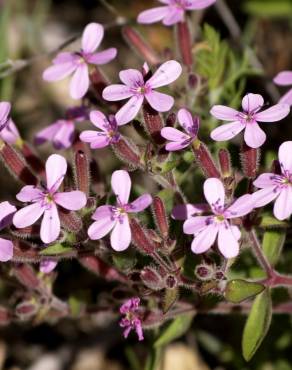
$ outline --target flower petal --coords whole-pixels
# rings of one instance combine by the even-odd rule
[[[245,194],[237,199],[226,211],[226,217],[229,218],[234,218],[243,216],[249,213],[253,210],[254,206],[254,200],[251,194]]]
[[[17,210],[15,206],[11,205],[8,201],[5,201],[0,203],[0,230],[1,230],[12,223],[13,215]]]
[[[268,109],[258,113],[255,115],[255,119],[260,122],[275,122],[281,120],[287,116],[290,112],[290,108],[288,104],[276,104]]]
[[[68,210],[75,211],[79,210],[85,206],[87,202],[86,195],[81,191],[69,191],[71,192],[56,193],[54,197],[55,202],[59,205]]]
[[[247,145],[252,148],[258,148],[262,145],[263,145],[266,139],[266,135],[264,131],[260,128],[257,122],[247,123],[244,134],[244,139]]]
[[[221,125],[212,131],[210,135],[213,140],[218,141],[223,141],[228,140],[234,137],[242,131],[246,126],[245,124],[239,121],[235,121],[230,123]]]
[[[159,112],[164,112],[169,111],[172,107],[174,103],[174,98],[166,94],[162,93],[152,90],[151,92],[146,94],[145,97],[152,108]]]
[[[275,186],[275,182],[274,180],[275,174],[273,173],[265,173],[258,176],[258,177],[254,182],[253,180],[253,185],[257,187],[258,188],[264,188],[268,187]],[[291,143],[292,145],[292,142]],[[291,163],[292,165],[292,162]]]
[[[59,130],[61,126],[64,122],[64,120],[58,120],[52,124],[44,128],[44,129],[37,133],[34,140],[36,145],[40,145],[46,142],[47,141],[52,141],[54,137]]]
[[[143,103],[144,97],[142,96],[132,96],[126,104],[122,106],[115,116],[118,125],[122,125],[127,123],[133,120],[137,115]]]
[[[108,120],[104,114],[100,111],[96,110],[90,112],[90,120],[93,124],[95,126],[101,130],[103,131],[107,131],[107,128],[109,124]]]
[[[225,193],[224,187],[222,183],[219,179],[215,178],[208,178],[204,183],[204,187],[203,185],[204,190],[204,194],[207,201],[210,205],[211,207],[215,205],[218,207],[224,207]]]
[[[53,140],[54,147],[57,149],[66,149],[72,146],[75,136],[75,126],[74,122],[70,121],[66,121],[62,124],[61,124],[54,137]]]
[[[87,131],[83,131],[80,135],[80,140],[84,142],[90,143],[90,147],[93,149],[96,149],[103,148],[109,145],[110,141],[110,140],[106,133],[105,132],[101,132],[89,130]]]
[[[210,206],[207,204],[182,204],[174,207],[171,215],[173,219],[180,220],[185,220],[189,218],[195,214],[200,214],[206,211],[210,211]]]
[[[84,63],[79,65],[74,74],[71,80],[70,85],[70,94],[73,99],[80,99],[85,95],[88,90],[89,86],[89,79],[88,68],[87,64]]]
[[[131,242],[131,232],[129,223],[128,216],[126,215],[116,223],[111,233],[110,239],[112,248],[116,251],[123,251],[128,248]]]
[[[280,191],[277,187],[270,187],[266,188],[259,190],[252,194],[253,199],[254,203],[254,207],[256,208],[264,206],[269,203],[271,202],[279,195]]]
[[[12,259],[13,255],[13,243],[9,240],[5,240],[7,239],[0,238],[0,261],[2,262],[6,262]]]
[[[112,206],[106,205],[102,205],[104,206],[100,206],[97,208],[92,216],[92,220],[93,219],[97,221],[101,219],[108,218],[112,218],[113,213],[112,212]]]
[[[61,183],[62,183],[67,171],[67,164],[66,160],[63,156],[56,154],[52,154],[48,159],[46,162],[46,170],[47,186],[48,190],[54,192],[60,187]]]
[[[207,7],[208,7],[216,2],[216,0],[189,0],[187,3],[186,9],[189,10],[196,10],[203,9]]]
[[[153,75],[147,82],[147,84],[152,87],[150,88],[155,88],[167,85],[171,83],[177,79],[181,74],[182,73],[182,69],[181,64],[174,60],[169,60],[161,65]]]
[[[150,194],[143,194],[134,201],[129,204],[130,206],[129,212],[140,212],[147,208],[152,202],[152,198]]]
[[[22,202],[35,202],[41,199],[43,194],[42,191],[35,186],[31,185],[26,185],[28,186],[24,186],[21,190],[16,196],[17,199]]]
[[[128,203],[128,201],[131,189],[131,180],[129,175],[127,171],[122,170],[118,170],[113,172],[111,179],[111,185],[112,189],[116,196],[120,205],[124,205]]]
[[[82,47],[82,50],[87,53],[92,53],[97,49],[101,42],[104,36],[104,29],[102,25],[97,23],[89,23],[85,28],[82,35],[82,39],[81,43]]]
[[[290,217],[292,213],[292,186],[288,184],[288,186],[282,189],[280,193],[275,202],[273,211],[275,216],[278,220],[283,220]]]
[[[280,85],[286,86],[288,85],[292,85],[292,71],[283,71],[279,73],[278,73],[273,80],[274,83]]]
[[[162,22],[165,26],[170,26],[182,21],[183,21],[184,15],[184,10],[180,8],[178,8],[174,7],[176,8],[171,8],[168,13],[164,18]]]
[[[15,124],[12,120],[13,119],[8,119],[8,123],[5,126],[0,132],[0,136],[2,140],[9,144],[15,145],[14,144],[20,139],[20,135],[18,130]]]
[[[248,113],[260,109],[264,104],[264,100],[262,96],[258,94],[254,94],[250,93],[246,95],[245,95],[243,99],[242,100],[242,107],[244,111]]]
[[[205,252],[214,244],[216,237],[218,233],[218,225],[215,223],[209,225],[204,229],[196,235],[192,243],[191,248],[192,252],[196,254],[204,253]]]
[[[124,70],[120,71],[119,76],[120,79],[126,86],[131,87],[136,87],[144,84],[144,81],[142,73],[138,70],[134,69],[126,69],[128,70]]]
[[[41,223],[40,236],[42,241],[47,244],[52,242],[56,240],[59,236],[61,228],[60,221],[57,208],[55,204],[51,204],[50,208],[45,210],[43,218]]]
[[[231,227],[230,225],[226,226],[228,225],[222,223],[220,226],[218,234],[218,247],[223,256],[227,258],[232,258],[236,257],[239,253],[239,249],[238,234],[240,233],[239,229],[235,226]],[[235,232],[234,228],[238,229]]]
[[[183,230],[185,234],[196,234],[208,226],[208,220],[210,220],[210,216],[198,216],[196,217],[191,217],[186,220],[183,225]]]
[[[57,261],[51,259],[47,259],[40,262],[40,271],[47,274],[53,271],[57,265]]]
[[[289,172],[290,173],[292,173],[292,155],[291,157],[292,150],[292,141],[287,141],[283,143],[282,143],[279,148],[278,155],[279,161],[282,169],[282,173],[284,173],[285,170]]]
[[[147,10],[140,13],[137,18],[138,23],[147,24],[149,24],[157,22],[161,20],[168,14],[169,10],[170,9],[166,6],[160,6],[162,7],[158,7]]]
[[[11,104],[8,102],[0,102],[0,129],[2,129],[8,124],[7,119],[8,121],[8,116],[10,112],[11,108]]]
[[[97,240],[102,238],[112,230],[117,221],[111,218],[112,217],[108,217],[106,218],[102,218],[92,223],[88,230],[88,234],[90,239],[93,240]]]
[[[180,131],[175,128],[171,127],[164,127],[161,131],[161,136],[168,140],[174,141],[177,142],[182,142],[190,138],[189,135],[187,135],[181,131]]]
[[[290,107],[292,104],[292,89],[290,89],[287,93],[283,95],[279,101],[279,103],[284,104],[288,104]]]
[[[33,224],[41,217],[45,210],[45,209],[40,202],[36,202],[19,210],[14,214],[13,221],[14,226],[18,228],[23,228],[29,226]]]
[[[117,49],[115,48],[110,48],[108,49],[101,51],[103,52],[99,52],[89,55],[86,59],[87,63],[92,64],[99,65],[103,65],[108,63],[114,59],[117,55]]]
[[[120,84],[115,84],[107,87],[103,90],[102,95],[105,100],[112,101],[117,101],[121,100],[126,99],[133,96],[133,94],[128,86],[127,86]]]
[[[226,106],[220,105],[214,105],[210,111],[210,114],[216,118],[220,120],[233,121],[237,121],[238,119],[239,112],[236,110],[232,108]]]
[[[65,78],[75,71],[77,67],[77,64],[71,61],[70,62],[62,63],[55,64],[49,67],[43,72],[43,76],[42,76],[45,81],[51,82],[61,80]]]
[[[165,149],[168,151],[178,151],[183,149],[190,145],[190,141],[186,141],[184,142],[170,142],[165,145]]]
[[[199,126],[199,120],[192,116],[192,114],[187,110],[183,108],[178,111],[178,122],[187,133],[192,136],[196,136],[198,134]]]

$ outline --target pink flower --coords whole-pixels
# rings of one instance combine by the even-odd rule
[[[6,201],[1,203],[0,204],[0,230],[4,229],[5,228],[10,224],[11,224],[13,215],[16,211],[16,208],[8,202]],[[9,240],[5,240],[7,239],[0,238],[0,260],[1,262],[5,262],[9,260],[13,257],[13,243]]]
[[[197,136],[199,128],[199,117],[193,117],[189,111],[185,109],[180,109],[178,113],[178,121],[186,133],[181,132],[175,128],[170,127],[166,127],[161,130],[161,136],[171,141],[171,142],[166,144],[166,150],[171,151],[175,151],[183,149],[189,146],[192,142]]]
[[[244,139],[247,145],[252,148],[258,148],[266,141],[266,135],[256,122],[276,122],[286,117],[289,113],[290,109],[287,104],[277,104],[259,113],[264,104],[264,101],[262,96],[258,94],[247,94],[242,101],[243,112],[240,112],[234,109],[225,106],[217,105],[212,108],[210,112],[214,117],[221,120],[232,121],[231,123],[225,124],[213,130],[211,134],[212,139],[218,141],[223,141],[231,139],[244,130]]]
[[[58,120],[41,131],[36,135],[35,140],[35,145],[40,145],[48,141],[52,141],[53,145],[56,149],[66,149],[72,146],[75,138],[75,125],[77,122],[81,122],[87,119],[88,116],[84,107],[75,107],[67,110],[66,115],[66,119],[62,119]]]
[[[273,80],[277,85],[284,86],[292,85],[292,71],[283,71],[279,73],[278,73],[274,80]],[[292,105],[292,89],[289,89],[287,93],[283,95],[281,99],[280,98],[279,103]]]
[[[261,207],[276,199],[274,206],[273,212],[276,218],[280,220],[283,220],[289,217],[292,213],[292,155],[291,157],[292,149],[292,141],[288,141],[280,144],[278,155],[281,168],[281,174],[269,173],[262,174],[252,183],[257,187],[261,189],[252,194],[255,203],[255,207]]]
[[[152,198],[149,194],[145,194],[139,197],[131,203],[128,203],[131,187],[131,180],[127,171],[119,170],[112,173],[111,182],[112,189],[117,198],[117,205],[115,206],[105,205],[98,207],[92,217],[96,221],[88,228],[88,234],[91,240],[101,239],[112,230],[110,239],[112,248],[117,251],[123,251],[129,247],[131,240],[131,233],[128,213],[134,213],[141,212],[151,204]]]
[[[125,124],[133,120],[138,113],[142,105],[145,97],[153,109],[159,112],[165,112],[170,110],[174,103],[173,97],[156,91],[153,89],[170,84],[178,78],[182,72],[182,68],[180,64],[172,59],[162,64],[149,80],[145,81],[141,72],[134,69],[123,70],[119,74],[120,80],[125,84],[117,84],[106,87],[103,91],[103,99],[110,101],[117,101],[130,98],[128,102],[116,113],[116,120],[119,126]]]
[[[81,50],[77,52],[60,52],[53,61],[53,65],[45,70],[43,74],[43,79],[50,82],[60,80],[74,73],[70,83],[70,94],[73,99],[80,99],[85,95],[89,87],[89,74],[88,65],[100,65],[108,63],[116,57],[117,51],[115,48],[107,49],[101,52],[95,52],[102,40],[104,35],[104,30],[103,26],[97,23],[90,23],[84,29],[81,42],[82,46]]]
[[[13,119],[8,119],[7,125],[0,131],[0,138],[7,143],[10,144],[14,145],[15,144],[21,139],[20,136],[19,132],[15,124],[12,120]]]
[[[194,239],[191,246],[192,251],[197,254],[206,252],[214,243],[218,235],[218,246],[221,253],[227,258],[231,258],[237,256],[239,252],[239,240],[241,236],[240,229],[236,226],[231,224],[230,221],[234,218],[240,217],[250,213],[253,208],[253,202],[252,195],[247,194],[239,198],[231,205],[225,205],[225,191],[222,182],[216,178],[208,178],[204,184],[204,195],[211,208],[213,215],[207,216],[199,216],[191,217],[185,221],[183,227],[184,233],[194,235]]]
[[[120,320],[120,327],[125,328],[123,333],[124,337],[126,339],[131,331],[131,330],[135,330],[137,334],[139,341],[140,341],[144,340],[143,331],[141,321],[139,317],[139,308],[140,300],[137,296],[126,301],[120,308],[120,313],[126,316]]]
[[[59,236],[61,228],[57,205],[69,210],[75,211],[83,208],[86,204],[86,196],[82,191],[57,192],[62,183],[67,171],[67,163],[64,157],[53,153],[48,159],[46,163],[46,170],[47,186],[44,188],[28,185],[23,187],[16,197],[19,201],[33,203],[16,212],[13,218],[13,224],[18,228],[23,228],[34,224],[42,215],[43,217],[40,233],[41,240],[45,243],[50,243],[56,240]]]
[[[114,116],[111,114],[107,120],[106,116],[101,112],[96,110],[90,113],[90,119],[93,124],[100,130],[96,131],[90,130],[83,131],[80,135],[80,140],[84,142],[90,143],[90,147],[93,149],[102,148],[107,146],[113,143],[117,143],[120,139],[120,135],[118,131],[118,126]]]
[[[8,102],[0,102],[0,131],[1,131],[7,126],[9,118],[9,114],[11,109],[11,104]]]
[[[193,10],[197,10],[205,8],[215,3],[216,0],[158,0],[162,3],[166,5],[154,8],[144,11],[140,13],[137,19],[138,22],[144,24],[149,24],[161,21],[164,25],[169,26],[184,20],[184,16],[186,11]]]
[[[50,259],[46,259],[40,262],[40,271],[43,273],[48,274],[54,270],[57,265],[57,261]]]

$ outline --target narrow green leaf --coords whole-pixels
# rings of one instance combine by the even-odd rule
[[[69,247],[59,243],[57,243],[55,244],[50,246],[41,251],[40,250],[40,255],[57,255],[67,253],[74,250],[72,249],[74,248]]]
[[[286,234],[285,230],[269,230],[264,233],[262,245],[264,253],[270,263],[270,264],[274,266],[278,261],[281,254],[282,249],[286,239]]]
[[[290,225],[290,223],[286,221],[282,221],[278,220],[272,216],[268,215],[263,215],[260,222],[259,227],[266,229],[284,229],[289,227]]]
[[[258,349],[266,335],[269,329],[271,321],[272,313],[272,303],[269,290],[267,289],[256,297],[247,320],[244,328],[242,342],[242,346],[243,356],[246,361],[250,360]]]
[[[185,314],[187,315],[182,315],[178,317],[167,326],[163,331],[159,338],[155,341],[154,345],[155,347],[159,347],[164,346],[169,343],[176,339],[185,334],[190,327],[193,319],[193,315],[191,314]]]
[[[229,301],[233,303],[239,303],[256,295],[262,292],[265,288],[262,284],[247,281],[239,279],[235,279],[228,282],[226,287],[225,294],[225,298]]]

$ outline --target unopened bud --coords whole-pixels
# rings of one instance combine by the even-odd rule
[[[188,78],[188,84],[191,89],[196,89],[199,83],[200,83],[200,79],[198,75],[191,73]]]
[[[164,204],[162,200],[162,199],[157,196],[156,195],[153,199],[153,203],[152,204],[156,225],[159,231],[164,238],[168,237],[169,229],[168,220]]]
[[[35,272],[32,268],[32,267],[26,264],[20,264],[17,266],[15,266],[13,270],[14,274],[20,283],[26,287],[30,289],[36,289],[39,287],[40,283],[39,279],[37,277]]]
[[[141,271],[140,276],[141,280],[142,280],[146,287],[147,287],[153,290],[157,291],[162,289],[165,288],[165,284],[163,279],[156,269],[155,269],[151,267],[146,267]]]
[[[130,221],[130,224],[132,236],[132,241],[137,248],[141,251],[147,254],[153,254],[155,250],[155,246],[151,239],[150,239],[148,234],[143,227],[142,227],[137,219],[132,218]]]
[[[195,269],[195,274],[198,279],[203,281],[207,281],[213,279],[214,277],[214,269],[212,266],[205,264],[199,264],[201,265],[197,265]]]
[[[242,170],[244,175],[249,178],[255,178],[257,174],[259,165],[260,157],[260,151],[259,149],[251,148],[244,142],[243,142],[241,150],[241,158]]]
[[[134,168],[143,168],[143,164],[141,162],[141,154],[139,151],[138,147],[127,138],[121,136],[120,140],[116,143],[112,144],[112,148],[117,157],[124,162],[130,166]]]
[[[231,176],[231,160],[229,151],[226,149],[223,148],[219,150],[218,155],[220,166],[221,172],[223,177],[227,177]]]
[[[85,152],[84,152],[80,150],[75,153],[75,173],[76,177],[77,189],[85,193],[88,198],[90,186],[89,161],[88,157]]]
[[[220,178],[220,173],[216,166],[214,161],[206,145],[198,140],[194,140],[192,144],[192,148],[198,165],[199,166],[206,177],[209,178],[211,177]]]
[[[144,117],[145,127],[147,131],[153,140],[156,144],[161,145],[165,143],[165,139],[161,136],[161,131],[164,126],[162,119],[159,113],[155,110],[147,103],[146,102],[143,106],[143,113]]]
[[[24,321],[27,320],[31,319],[37,312],[38,310],[38,304],[32,299],[33,300],[25,301],[24,301],[18,304],[15,309],[15,313],[18,318]]]
[[[176,277],[177,276],[171,275],[170,274],[165,277],[165,284],[167,288],[172,289],[176,288],[178,284],[178,281]]]
[[[82,220],[79,215],[75,212],[66,210],[66,209],[59,207],[59,214],[62,225],[67,231],[73,232],[77,233],[76,232],[80,231],[83,225]]]
[[[185,65],[190,69],[193,63],[192,51],[192,47],[191,36],[189,28],[187,21],[182,21],[184,22],[178,22],[177,25],[177,32],[178,44],[180,51],[183,63]]]

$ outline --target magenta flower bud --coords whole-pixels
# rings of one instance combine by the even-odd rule
[[[183,62],[183,64],[187,66],[189,68],[187,69],[191,69],[193,63],[192,48],[192,44],[190,31],[189,26],[187,21],[182,21],[184,22],[179,22],[177,25],[177,38],[178,44]]]
[[[145,286],[155,291],[158,291],[164,288],[165,288],[165,283],[163,278],[158,272],[155,268],[149,267],[144,267],[140,274],[140,277]]]
[[[159,231],[163,237],[164,238],[168,237],[169,230],[168,219],[166,213],[165,207],[163,202],[162,199],[157,196],[156,195],[153,199],[152,208],[153,206],[153,211],[157,227],[158,227]]]
[[[244,141],[242,144],[240,157],[241,159],[241,163],[242,169],[244,176],[248,177],[249,178],[255,178],[257,174],[259,166],[260,158],[260,149],[250,148]]]
[[[223,177],[227,177],[231,176],[231,161],[230,154],[228,150],[224,148],[223,148],[219,150],[218,155],[221,172]]]
[[[198,165],[202,171],[205,176],[209,178],[210,177],[220,178],[220,173],[206,145],[203,143],[199,141],[194,141],[192,147],[193,151],[195,155],[196,161]]]
[[[89,162],[89,159],[86,153],[80,150],[78,150],[75,154],[75,172],[77,189],[83,192],[87,197],[89,196],[90,184]]]

